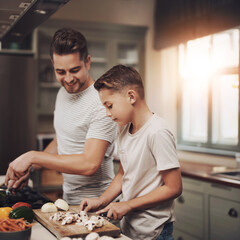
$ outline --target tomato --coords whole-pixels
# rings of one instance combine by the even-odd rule
[[[12,208],[8,207],[1,207],[0,210],[0,218],[4,219],[8,219],[9,218],[9,214],[12,210]]]
[[[21,206],[25,206],[29,208],[33,208],[32,207],[29,203],[23,202],[19,202],[15,203],[12,207],[12,209],[14,209]]]

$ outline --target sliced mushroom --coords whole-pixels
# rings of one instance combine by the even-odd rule
[[[89,220],[85,222],[84,225],[89,231],[92,231],[96,225],[96,222],[91,220]]]

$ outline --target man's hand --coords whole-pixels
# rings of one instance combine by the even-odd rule
[[[29,179],[29,175],[31,164],[31,160],[33,157],[33,151],[31,151],[21,155],[21,156],[17,158],[12,162],[10,163],[6,174],[5,183],[8,187],[12,187],[16,188],[23,182],[27,181],[28,177]]]
[[[113,202],[109,204],[109,205],[102,209],[96,212],[96,214],[100,214],[106,212],[107,212],[107,217],[111,219],[118,220],[122,219],[122,217],[132,210],[130,206],[127,202]]]

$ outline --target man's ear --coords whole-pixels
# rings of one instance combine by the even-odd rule
[[[86,58],[85,63],[85,65],[88,71],[90,70],[91,61],[91,57],[89,54]]]
[[[134,104],[136,101],[137,96],[135,91],[131,89],[129,91],[128,89],[128,93],[127,91],[129,102],[132,104]]]

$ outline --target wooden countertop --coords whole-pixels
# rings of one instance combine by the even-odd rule
[[[198,163],[193,162],[181,161],[180,159],[180,163],[182,176],[189,177],[197,179],[208,182],[217,183],[232,187],[240,188],[240,181],[233,179],[228,178],[223,176],[213,175],[214,167],[216,167],[211,165]],[[230,168],[226,168],[226,170],[235,170],[237,169]]]

